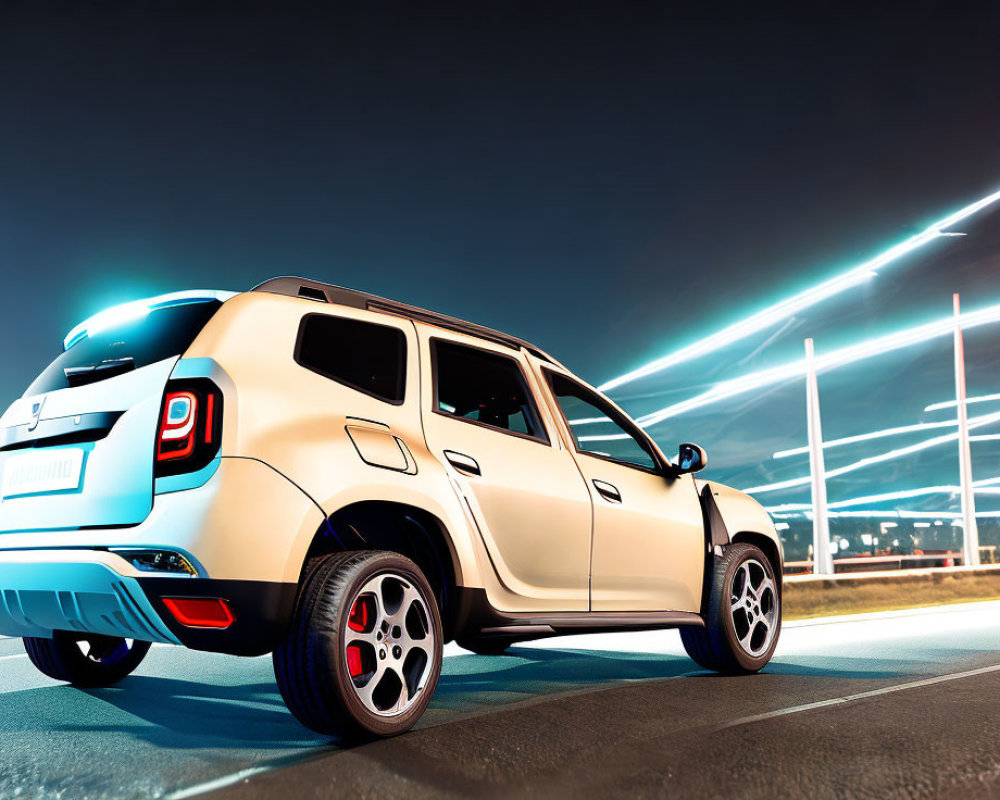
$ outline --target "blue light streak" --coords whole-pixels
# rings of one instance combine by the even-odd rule
[[[867,261],[854,267],[838,276],[762,310],[701,340],[692,343],[636,369],[603,383],[597,388],[606,392],[638,379],[660,372],[676,365],[718,350],[778,323],[813,305],[866,282],[874,276],[874,271],[937,239],[955,235],[946,229],[972,216],[1000,199],[998,191],[964,207],[934,223],[924,230]]]

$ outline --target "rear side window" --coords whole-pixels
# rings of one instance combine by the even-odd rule
[[[432,344],[435,376],[435,410],[439,413],[464,419],[504,431],[548,442],[540,421],[538,412],[518,363],[511,358],[456,343],[434,340]]]
[[[298,364],[327,378],[386,402],[398,405],[403,402],[405,388],[406,342],[403,332],[394,327],[347,318],[322,314],[311,314],[304,317],[300,327],[295,359]]]
[[[214,300],[165,307],[153,310],[140,319],[98,332],[75,343],[52,362],[28,388],[27,395],[33,395],[93,383],[169,358],[182,355],[221,305],[221,301]]]

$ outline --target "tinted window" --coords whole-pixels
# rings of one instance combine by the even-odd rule
[[[406,344],[404,332],[393,327],[341,317],[321,314],[309,314],[302,321],[295,358],[300,365],[344,385],[390,403],[399,404],[403,402],[405,385]]]
[[[433,343],[435,367],[435,394],[436,410],[441,413],[477,422],[494,428],[548,441],[539,421],[538,413],[518,363],[513,359],[474,348],[435,339]]]
[[[653,470],[657,465],[648,445],[635,431],[631,422],[597,394],[561,375],[546,371],[547,378],[558,403],[566,419],[578,451]]]
[[[94,334],[79,341],[55,359],[27,390],[28,396],[100,381],[168,358],[182,355],[222,303],[214,300],[167,307],[150,311],[144,318]]]

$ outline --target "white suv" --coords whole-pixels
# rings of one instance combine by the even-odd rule
[[[688,653],[703,667],[728,672],[756,672],[770,660],[780,631],[782,550],[772,522],[755,500],[726,487],[692,478],[707,460],[700,447],[684,444],[674,464],[617,406],[536,347],[500,332],[366,294],[298,278],[277,278],[245,293],[181,292],[110,309],[71,330],[59,355],[0,419],[0,634],[20,636],[34,665],[51,677],[84,686],[110,685],[135,670],[153,641],[246,656],[272,652],[279,689],[295,717],[317,732],[391,735],[409,728],[428,705],[438,680],[443,642],[453,640],[478,653],[502,653],[512,642],[569,633],[679,627]]]

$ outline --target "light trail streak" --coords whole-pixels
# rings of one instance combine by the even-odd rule
[[[805,371],[805,359],[798,360],[717,384],[711,389],[696,396],[640,417],[637,421],[642,427],[649,427],[664,420],[718,401],[804,375]],[[942,319],[858,343],[816,357],[816,368],[821,372],[954,333],[955,317],[949,316]],[[993,305],[976,311],[963,313],[959,322],[965,330],[1000,321],[1000,305]]]
[[[951,235],[946,229],[972,216],[1000,199],[999,190],[933,223],[921,232],[835,277],[762,310],[709,336],[687,345],[669,354],[602,384],[597,388],[606,392],[638,379],[660,372],[678,364],[713,352],[776,324],[809,307],[859,285],[873,277],[873,271],[885,266],[932,241]]]

